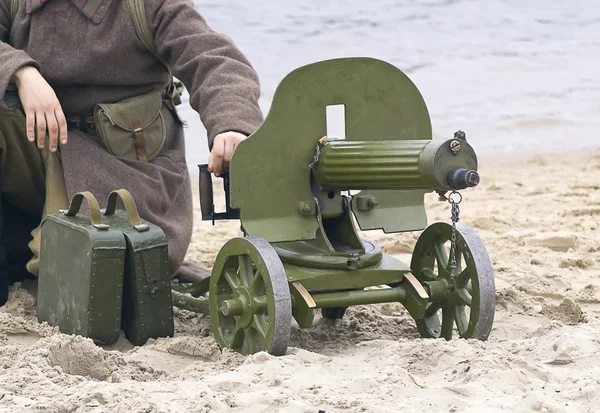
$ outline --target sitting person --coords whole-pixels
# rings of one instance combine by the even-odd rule
[[[263,116],[258,104],[260,89],[257,74],[247,59],[229,38],[212,30],[190,0],[145,0],[145,14],[158,56],[150,52],[137,35],[127,0],[22,0],[14,10],[15,0],[0,0],[0,110],[1,188],[7,224],[20,214],[29,237],[16,237],[30,254],[26,261],[26,271],[36,277],[39,273],[40,223],[44,216],[67,208],[74,194],[81,191],[92,191],[103,209],[111,190],[125,188],[133,195],[142,218],[162,228],[168,238],[171,275],[198,280],[208,273],[184,261],[191,240],[193,225],[192,193],[185,149],[183,125],[176,112],[171,77],[159,57],[189,91],[191,107],[198,112],[208,134],[209,170],[217,175],[227,170],[229,161],[237,144],[261,126]],[[110,105],[130,101],[124,109]],[[97,123],[103,115],[106,124]]]

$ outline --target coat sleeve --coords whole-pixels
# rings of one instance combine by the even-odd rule
[[[11,23],[10,6],[11,0],[0,0],[0,98],[3,97],[10,82],[16,71],[25,66],[30,65],[35,67],[40,70],[40,65],[25,52],[14,48],[9,43]]]
[[[148,20],[155,37],[156,48],[170,66],[174,76],[183,82],[190,94],[190,106],[199,113],[201,120],[207,129],[209,148],[217,134],[227,131],[234,131],[249,135],[259,127],[264,119],[258,103],[260,88],[258,75],[246,57],[227,36],[215,32],[195,9],[193,1],[187,0],[159,0],[147,3]]]

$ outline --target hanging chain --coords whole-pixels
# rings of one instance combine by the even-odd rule
[[[328,144],[328,140],[327,136],[325,136],[320,139],[319,138],[319,142],[316,147],[315,153],[313,157],[313,161],[309,164],[309,168],[311,168],[311,169],[318,163],[321,151],[321,147],[322,147]]]
[[[318,162],[320,154],[320,151],[321,145],[317,145],[316,148],[315,153],[313,157],[313,161],[309,164],[309,168],[313,168],[316,163]]]
[[[455,193],[459,195],[461,194],[454,192],[449,195],[449,201],[451,204],[452,235],[451,238],[450,263],[449,262],[450,271],[451,275],[455,275],[456,271],[456,224],[459,220],[459,205],[462,199],[462,195],[457,203],[451,196]]]
[[[456,259],[456,223],[459,222],[459,213],[460,215],[459,205],[462,200],[462,196],[458,191],[453,191],[447,196],[441,193],[438,193],[441,200],[447,200],[451,205],[451,214],[452,228],[451,243],[449,263],[450,275],[455,275],[457,266]],[[454,194],[458,196],[458,201],[453,198]]]

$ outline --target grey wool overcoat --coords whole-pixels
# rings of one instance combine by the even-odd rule
[[[10,18],[10,0],[0,0],[0,97],[4,95],[14,72],[26,65],[35,66],[53,88],[67,117],[91,113],[97,103],[110,103],[165,87],[169,78],[164,66],[147,50],[136,36],[126,0],[22,0],[14,22]],[[190,105],[198,113],[207,130],[209,148],[216,134],[227,131],[235,131],[250,135],[260,126],[263,116],[258,104],[260,87],[257,74],[247,59],[228,37],[213,31],[189,0],[145,0],[146,14],[158,51],[171,68],[173,75],[184,83],[190,95]],[[167,140],[161,153],[149,163],[115,157],[102,148],[94,135],[74,130],[69,131],[69,142],[60,149],[69,200],[78,191],[91,191],[103,207],[109,192],[123,187],[132,192],[142,218],[161,227],[168,237],[170,262],[173,274],[180,269],[191,240],[193,212],[190,179],[186,161],[183,129],[166,105],[162,110],[167,130]]]

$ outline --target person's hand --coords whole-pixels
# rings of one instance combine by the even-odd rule
[[[208,167],[209,172],[213,173],[218,177],[229,169],[229,163],[233,153],[239,143],[248,137],[238,132],[225,132],[218,135],[214,138],[213,145],[209,158]]]
[[[58,144],[58,138],[63,145],[67,142],[67,126],[65,117],[60,104],[53,89],[42,76],[35,67],[27,66],[20,69],[15,73],[14,78],[18,91],[22,106],[26,116],[26,125],[27,137],[30,142],[35,142],[35,132],[37,129],[38,146],[41,150],[46,144],[46,131],[48,131],[48,143],[49,147],[52,152],[56,151]]]

